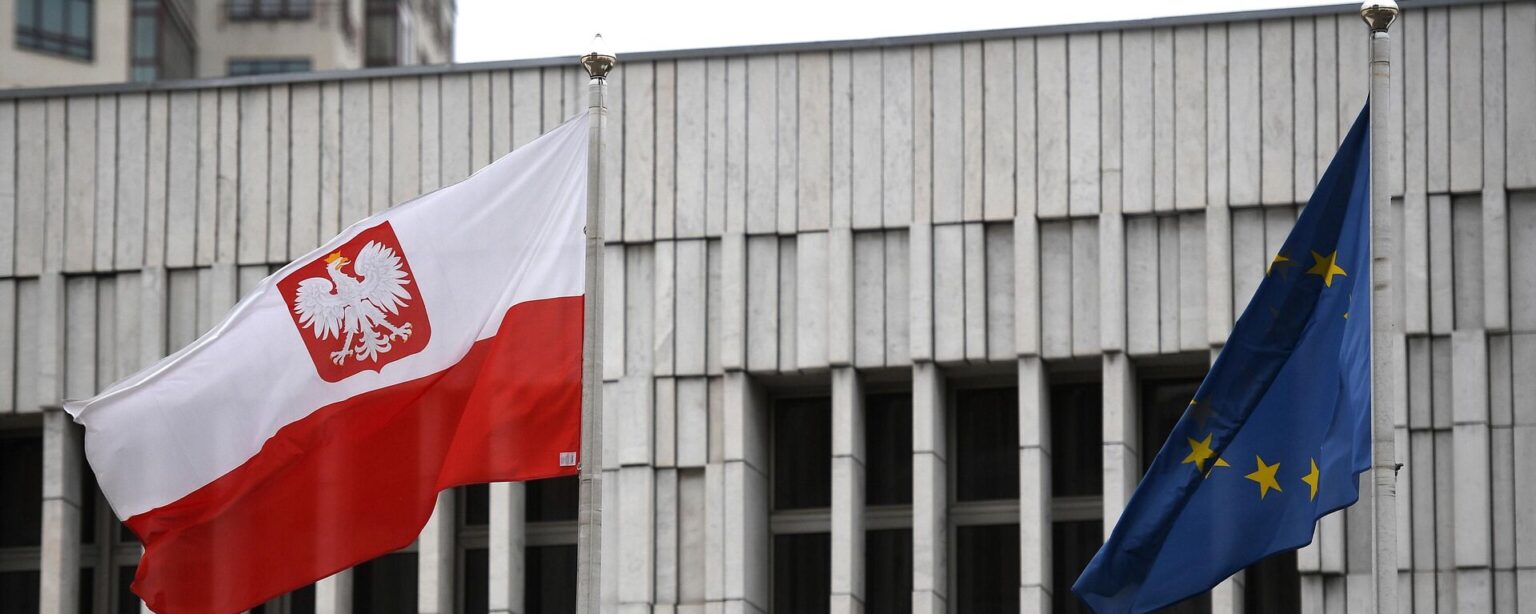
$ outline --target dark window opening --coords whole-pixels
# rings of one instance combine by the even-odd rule
[[[397,2],[390,1],[368,0],[365,19],[365,67],[395,66],[401,64],[401,55],[400,8]]]
[[[231,0],[228,4],[228,14],[230,19],[234,21],[247,20],[301,20],[310,18],[313,14],[314,0]]]
[[[1273,555],[1247,568],[1244,575],[1244,614],[1297,614],[1301,613],[1299,577],[1296,552],[1291,550]]]
[[[0,436],[0,547],[14,547],[37,546],[41,545],[43,450],[42,438],[37,436]]]
[[[956,409],[953,413],[956,433],[952,456],[956,461],[956,501],[971,501],[1017,499],[1019,494],[1018,397],[1017,388],[962,390],[956,396]]]
[[[266,59],[232,59],[228,61],[228,77],[301,72],[307,72],[311,70],[311,60],[307,58],[270,58]]]
[[[40,582],[40,576],[38,571],[17,571],[15,572],[0,572],[0,602],[18,612],[39,612],[40,602],[39,592]]]
[[[574,614],[576,610],[577,549],[575,545],[533,546],[525,549],[525,611],[549,614]]]
[[[353,582],[353,611],[377,614],[415,614],[417,610],[417,553],[397,552],[382,556],[354,567],[352,576]]]
[[[910,393],[873,394],[866,398],[865,432],[866,442],[866,505],[910,504],[912,500],[912,407]]]
[[[1052,581],[1053,604],[1052,609],[1055,614],[1090,614],[1088,607],[1071,591],[1071,587],[1102,544],[1102,521],[1057,522],[1052,524]]]
[[[811,614],[830,611],[830,537],[828,533],[776,534],[773,539],[772,611]]]
[[[1020,609],[1020,538],[1018,524],[981,526],[961,526],[956,529],[955,598],[960,612],[983,612],[1001,614],[1019,613]]]
[[[461,498],[462,522],[463,526],[485,526],[489,524],[490,509],[489,496],[489,484],[475,484],[466,486],[460,488]]]
[[[271,600],[250,610],[251,614],[315,614],[315,589],[313,583]]]
[[[773,410],[772,459],[773,509],[779,510],[828,508],[831,501],[831,415],[830,400],[825,397],[779,400]]]
[[[94,27],[94,0],[18,0],[16,4],[16,43],[20,47],[86,60],[93,59]]]
[[[93,614],[94,610],[95,589],[94,582],[94,570],[90,568],[82,568],[80,571],[78,591],[78,606],[77,611],[81,614]],[[0,602],[5,602],[4,591],[0,588]]]
[[[483,548],[465,550],[464,555],[461,597],[461,613],[466,614],[487,614],[489,610],[488,598],[490,589],[488,559],[488,550]]]
[[[568,476],[526,482],[525,519],[530,522],[559,521],[577,521],[579,502],[579,481],[577,476]]]
[[[141,610],[141,603],[138,597],[130,589],[137,570],[136,566],[119,566],[118,571],[118,580],[116,588],[116,609],[119,614],[139,614]]]
[[[1049,395],[1052,468],[1052,496],[1088,496],[1101,495],[1103,486],[1102,464],[1102,388],[1099,382],[1051,386]]]
[[[912,611],[912,581],[913,577],[912,536],[910,528],[866,531],[865,565],[866,575],[864,595],[867,613],[908,614]]]

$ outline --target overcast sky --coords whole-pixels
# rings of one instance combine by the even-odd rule
[[[1048,25],[1333,4],[1338,1],[1294,0],[781,0],[747,2],[727,0],[564,0],[459,0],[455,61],[466,62],[575,55],[585,51],[594,32],[601,32],[615,53],[627,52],[865,38]]]

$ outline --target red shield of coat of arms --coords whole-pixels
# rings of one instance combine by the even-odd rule
[[[387,364],[419,352],[425,347],[431,335],[427,312],[407,258],[388,221],[365,230],[335,250],[298,268],[276,283],[321,378],[334,383],[362,371],[379,371]]]

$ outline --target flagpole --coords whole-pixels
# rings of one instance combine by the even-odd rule
[[[1398,305],[1393,299],[1391,258],[1396,254],[1392,231],[1390,201],[1390,81],[1391,77],[1389,29],[1400,11],[1393,0],[1365,0],[1359,11],[1370,30],[1370,179],[1372,314],[1372,408],[1374,580],[1376,612],[1395,614],[1398,610],[1396,490],[1397,459],[1395,453],[1395,347],[1401,331]]]
[[[602,454],[602,338],[604,241],[601,208],[603,200],[602,164],[607,112],[606,103],[607,75],[616,63],[616,56],[607,51],[600,34],[594,38],[591,51],[579,60],[589,76],[589,141],[588,145],[584,320],[581,407],[581,435],[578,522],[577,613],[594,614],[600,609],[600,581],[602,522],[601,488]]]

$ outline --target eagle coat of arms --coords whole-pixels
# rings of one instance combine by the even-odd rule
[[[339,248],[293,272],[279,282],[278,286],[323,379],[334,382],[364,370],[378,370],[388,363],[418,351],[424,346],[429,332],[425,311],[404,253],[389,224],[385,223],[364,231]]]

